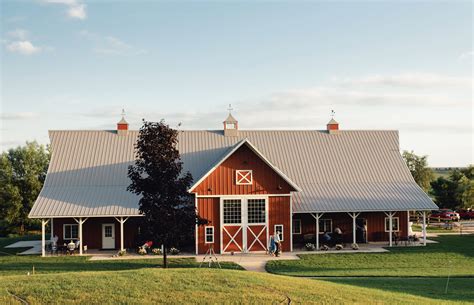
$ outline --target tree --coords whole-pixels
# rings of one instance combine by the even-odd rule
[[[2,220],[4,228],[8,231],[18,230],[20,234],[24,234],[27,226],[33,222],[28,219],[28,215],[43,185],[46,175],[50,157],[48,149],[43,146],[35,142],[27,142],[25,146],[15,148],[1,154],[0,159],[0,197],[0,219]]]
[[[431,193],[434,197],[437,204],[442,208],[456,209],[461,208],[470,208],[474,206],[474,166],[470,166],[463,169],[454,169],[447,178],[440,177],[431,183],[432,190]]]
[[[430,183],[434,177],[433,171],[428,167],[427,158],[429,156],[420,156],[416,155],[413,151],[409,152],[405,150],[402,155],[415,181],[425,192],[429,191],[430,187]]]
[[[162,120],[161,122],[151,122],[143,121],[143,125],[140,129],[135,149],[137,158],[134,164],[129,166],[128,175],[131,180],[128,190],[140,196],[139,209],[144,215],[143,219],[144,225],[144,237],[163,244],[163,267],[167,267],[166,253],[169,246],[176,246],[185,239],[192,238],[196,220],[196,212],[192,196],[187,191],[193,182],[190,172],[182,173],[183,165],[176,147],[178,140],[178,131],[171,128]]]

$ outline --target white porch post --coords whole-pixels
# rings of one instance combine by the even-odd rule
[[[320,250],[319,245],[319,223],[320,217],[325,213],[314,213],[316,214],[311,213],[311,214],[315,219],[316,229],[315,233],[316,245],[316,250]]]
[[[128,219],[130,217],[125,218],[125,219],[122,217],[119,218],[115,217],[115,218],[120,224],[120,251],[124,251],[124,224]]]
[[[42,257],[45,257],[46,255],[46,242],[45,238],[46,228],[46,224],[50,221],[48,220],[43,219],[41,220],[42,222]]]
[[[392,247],[393,243],[393,235],[393,214],[394,216],[395,212],[385,212],[385,213],[389,218],[389,246]],[[385,226],[385,223],[384,224]]]
[[[423,211],[423,225],[422,229],[423,239],[423,245],[426,246],[426,211]]]
[[[356,218],[360,215],[360,211],[359,213],[353,212],[352,213],[348,212],[349,216],[351,216],[351,217],[353,221],[353,229],[352,227],[353,235],[353,244],[356,244]]]
[[[54,236],[54,218],[51,218],[50,221],[50,228],[51,234],[50,238],[51,240]]]
[[[80,240],[79,245],[79,254],[82,255],[83,255],[83,237],[82,226],[83,222],[82,218],[79,218],[79,242]]]

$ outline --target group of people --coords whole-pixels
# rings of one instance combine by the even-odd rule
[[[277,257],[280,255],[281,251],[281,239],[280,237],[281,233],[277,231],[277,232],[274,233],[274,235],[270,236],[268,251],[271,256],[275,256]]]
[[[327,232],[326,230],[323,234],[322,239],[322,244],[325,245],[329,246],[333,246],[339,243],[342,243],[342,230],[339,228],[335,228],[333,233]]]

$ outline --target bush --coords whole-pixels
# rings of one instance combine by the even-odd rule
[[[161,255],[162,253],[162,252],[160,248],[153,248],[152,250],[152,254],[157,255]]]
[[[142,248],[144,247],[139,247],[138,252],[138,254],[142,255],[146,255],[147,253],[146,249]]]
[[[179,254],[180,251],[177,249],[173,247],[169,250],[169,252],[171,255],[175,255]]]

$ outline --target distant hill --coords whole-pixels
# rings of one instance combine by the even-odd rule
[[[459,169],[463,169],[466,167],[434,167],[430,168],[433,170],[435,177],[436,180],[439,176],[444,177],[450,176],[449,175],[452,170]]]

